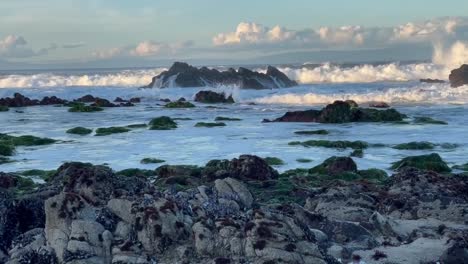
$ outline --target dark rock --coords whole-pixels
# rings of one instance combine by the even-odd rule
[[[402,121],[406,116],[393,109],[381,110],[368,108],[352,107],[351,102],[336,101],[332,104],[330,104],[321,110],[311,110],[288,112],[283,116],[272,121],[273,122],[307,122],[330,123],[366,122],[389,122]],[[264,120],[267,122],[270,120]]]
[[[57,105],[66,104],[67,102],[68,101],[59,98],[55,96],[48,97],[46,96],[38,103],[41,105]]]
[[[109,100],[101,98],[96,97],[94,102],[90,105],[92,106],[101,107],[115,107],[118,106],[114,104],[109,101]]]
[[[311,169],[312,172],[317,172],[323,174],[332,175],[338,175],[347,172],[357,172],[357,166],[353,159],[349,157],[333,157],[326,159],[323,163]]]
[[[85,103],[91,103],[95,102],[96,98],[93,96],[89,94],[87,95],[86,95],[75,100],[75,101]]]
[[[464,242],[459,241],[461,242],[457,242],[452,246],[446,250],[443,254],[440,259],[441,263],[446,264],[457,264],[468,263],[468,246],[466,241]]]
[[[161,88],[165,88],[173,86],[178,87],[203,87],[208,86],[215,87],[218,85],[237,85],[241,88],[262,89],[289,87],[297,85],[295,81],[290,80],[287,76],[274,67],[269,66],[266,74],[255,72],[245,68],[240,68],[236,71],[232,69],[225,71],[219,71],[215,69],[210,69],[206,67],[198,68],[192,66],[186,63],[179,62],[175,62],[170,69],[153,78],[152,82],[144,88],[151,88],[156,87]]]
[[[426,155],[414,156],[407,157],[397,162],[393,163],[392,168],[396,170],[400,170],[404,168],[411,167],[420,169],[425,170],[430,170],[443,173],[446,172],[450,172],[451,170],[450,168],[440,156],[436,153]]]
[[[6,173],[0,172],[0,188],[8,189],[11,188],[16,187],[17,183],[17,179],[14,175]]]
[[[388,103],[384,102],[380,101],[382,102],[374,102],[369,104],[369,107],[378,108],[388,108],[391,106]]]
[[[452,70],[449,76],[449,82],[450,80],[451,87],[457,87],[468,84],[468,64],[463,64],[460,68]]]
[[[200,91],[195,95],[195,99],[193,99],[197,102],[214,104],[212,103],[234,103],[234,99],[233,99],[232,95],[226,97],[225,93],[218,93],[211,91]]]
[[[425,83],[445,83],[445,81],[444,80],[436,79],[426,78],[428,79],[420,79],[420,82]]]
[[[129,102],[132,103],[140,103],[141,102],[141,98],[137,97],[132,97],[134,98],[130,98]]]
[[[242,155],[238,158],[232,159],[231,161],[227,160],[213,160],[207,163],[204,169],[203,168],[202,176],[208,180],[212,180],[225,178],[229,177],[244,180],[257,180],[262,181],[274,179],[278,178],[279,175],[278,172],[268,165],[268,163],[263,159],[259,157],[251,155]]]
[[[57,96],[47,97],[42,98],[44,99],[39,100],[35,99],[31,99],[19,93],[15,93],[13,97],[13,98],[8,97],[4,98],[0,98],[0,104],[1,106],[12,107],[24,107],[40,105],[54,105],[63,104],[67,103],[67,101],[56,97]]]
[[[113,101],[119,103],[123,103],[128,102],[128,101],[121,98],[122,97],[118,97]]]

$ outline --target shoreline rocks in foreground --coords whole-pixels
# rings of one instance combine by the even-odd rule
[[[259,157],[243,155],[236,159],[210,161],[203,167],[180,165],[167,165],[141,173],[137,171],[116,172],[105,166],[74,162],[65,163],[49,176],[47,182],[33,191],[19,192],[22,180],[13,174],[0,173],[0,263],[22,263],[116,263],[261,263],[336,264],[340,258],[345,264],[355,255],[359,255],[367,263],[406,263],[413,264],[441,262],[445,264],[466,263],[468,230],[466,215],[468,208],[468,177],[455,174],[442,174],[432,171],[401,166],[395,175],[388,177],[385,172],[375,169],[359,170],[350,157],[331,157],[312,169],[297,169],[280,174]]]
[[[226,71],[219,71],[215,69],[210,69],[206,67],[197,68],[182,62],[175,62],[168,71],[165,71],[152,79],[152,82],[143,88],[193,87],[203,87],[207,86],[216,87],[220,85],[234,85],[244,89],[262,89],[283,88],[296,86],[297,82],[291,80],[283,73],[274,67],[268,66],[266,73],[262,73],[254,71],[241,67],[237,70],[231,68]]]

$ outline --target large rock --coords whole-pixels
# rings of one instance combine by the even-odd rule
[[[449,76],[449,80],[452,87],[457,87],[462,86],[468,84],[468,64],[463,64],[460,68],[452,70]]]
[[[159,75],[153,78],[152,82],[144,88],[189,87],[203,87],[208,86],[215,87],[219,85],[235,85],[241,88],[260,89],[265,89],[289,87],[297,85],[295,81],[290,80],[289,78],[274,67],[269,66],[266,74],[252,71],[241,67],[237,71],[232,68],[226,71],[219,71],[215,69],[210,69],[206,67],[198,68],[192,66],[186,63],[179,62],[175,62],[168,71],[164,71]]]
[[[242,180],[257,180],[262,181],[274,179],[278,178],[278,172],[268,165],[266,161],[256,156],[252,155],[242,155],[238,158],[232,159],[231,161],[227,160],[213,160],[206,164],[206,165],[202,172],[202,177],[208,180],[212,180],[225,178],[229,177]]]
[[[211,91],[200,91],[195,95],[195,99],[193,99],[197,102],[214,104],[212,103],[234,103],[234,100],[231,94],[227,98],[224,92],[223,93],[219,93]]]
[[[358,107],[349,101],[336,101],[333,103],[328,105],[321,110],[311,110],[287,112],[286,114],[279,118],[273,120],[272,122],[306,122],[329,123],[338,123],[361,122],[390,122],[401,121],[407,116],[393,109],[380,110],[369,108],[364,108]],[[270,120],[265,120],[266,122],[270,122]]]

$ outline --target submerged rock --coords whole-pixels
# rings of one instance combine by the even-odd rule
[[[404,158],[401,160],[394,163],[391,168],[396,170],[400,170],[404,168],[411,167],[420,169],[425,170],[429,170],[442,173],[451,171],[450,167],[446,164],[444,160],[436,153],[432,153],[432,154],[416,156],[412,156]]]
[[[195,95],[195,99],[194,99],[196,102],[213,104],[216,103],[234,103],[234,99],[233,99],[232,95],[227,96],[223,91],[223,93],[219,93],[211,91],[200,91]]]
[[[336,101],[332,104],[330,104],[321,110],[311,110],[288,112],[281,117],[273,120],[274,121],[264,120],[267,122],[306,122],[329,123],[338,123],[361,122],[394,122],[401,121],[407,116],[393,109],[380,110],[368,108],[359,108],[348,102],[340,101]]]
[[[219,85],[235,85],[241,88],[260,89],[265,89],[289,87],[297,85],[295,81],[290,80],[286,75],[275,68],[270,66],[268,68],[266,74],[252,71],[241,67],[237,71],[232,68],[226,71],[219,71],[215,69],[210,69],[206,67],[198,68],[192,66],[186,63],[180,62],[175,62],[168,71],[163,72],[159,75],[153,78],[152,82],[144,88],[189,87],[203,87],[208,86],[215,87]]]
[[[463,64],[460,68],[452,70],[449,76],[449,79],[451,86],[455,88],[461,86],[468,84],[468,64]]]

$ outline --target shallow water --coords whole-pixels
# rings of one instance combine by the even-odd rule
[[[67,107],[42,106],[12,109],[8,112],[0,113],[0,133],[10,133],[14,135],[29,134],[57,139],[63,142],[47,146],[18,148],[17,155],[11,157],[17,162],[0,165],[0,171],[17,171],[29,169],[54,169],[66,161],[80,161],[108,165],[117,170],[133,167],[152,169],[159,165],[140,165],[141,158],[152,157],[166,160],[168,164],[193,164],[202,165],[212,159],[233,158],[243,154],[253,154],[263,157],[272,156],[282,158],[287,164],[276,168],[281,171],[299,167],[311,167],[334,155],[348,155],[352,149],[343,150],[320,148],[308,148],[287,145],[291,141],[315,139],[338,140],[362,140],[371,143],[397,144],[413,141],[429,141],[435,143],[455,143],[459,145],[456,149],[437,149],[430,151],[406,151],[383,147],[365,149],[363,158],[354,158],[360,169],[375,167],[387,170],[392,163],[406,156],[437,152],[451,164],[467,163],[468,141],[466,134],[468,127],[468,87],[450,88],[448,84],[431,85],[411,82],[386,82],[339,84],[314,84],[285,89],[269,90],[242,90],[224,87],[216,88],[233,94],[238,103],[231,105],[217,105],[218,108],[209,108],[202,103],[191,109],[164,109],[159,99],[164,98],[177,99],[181,96],[191,100],[199,89],[191,88],[143,89],[125,86],[66,87],[62,86],[33,88],[0,88],[0,97],[10,96],[16,91],[32,98],[54,95],[68,100],[89,94],[113,100],[117,95],[123,98],[142,97],[143,101],[135,107],[109,108],[97,113],[69,113]],[[440,120],[447,121],[450,125],[415,125],[366,123],[346,124],[282,123],[261,123],[264,118],[270,119],[281,116],[288,110],[319,109],[336,99],[355,99],[364,106],[370,101],[383,100],[391,103],[397,110],[410,116],[427,116]],[[145,129],[134,129],[128,133],[97,137],[92,135],[78,136],[64,133],[67,129],[77,126],[93,128],[148,123],[150,119],[162,115],[194,119],[187,121],[178,120],[179,129],[168,131],[157,131]],[[212,122],[216,116],[237,117],[243,121],[226,121],[227,127],[207,128],[197,128],[193,125],[198,122]],[[328,135],[304,136],[293,134],[296,130],[328,129],[332,132]],[[298,158],[313,159],[312,163],[297,163]]]

